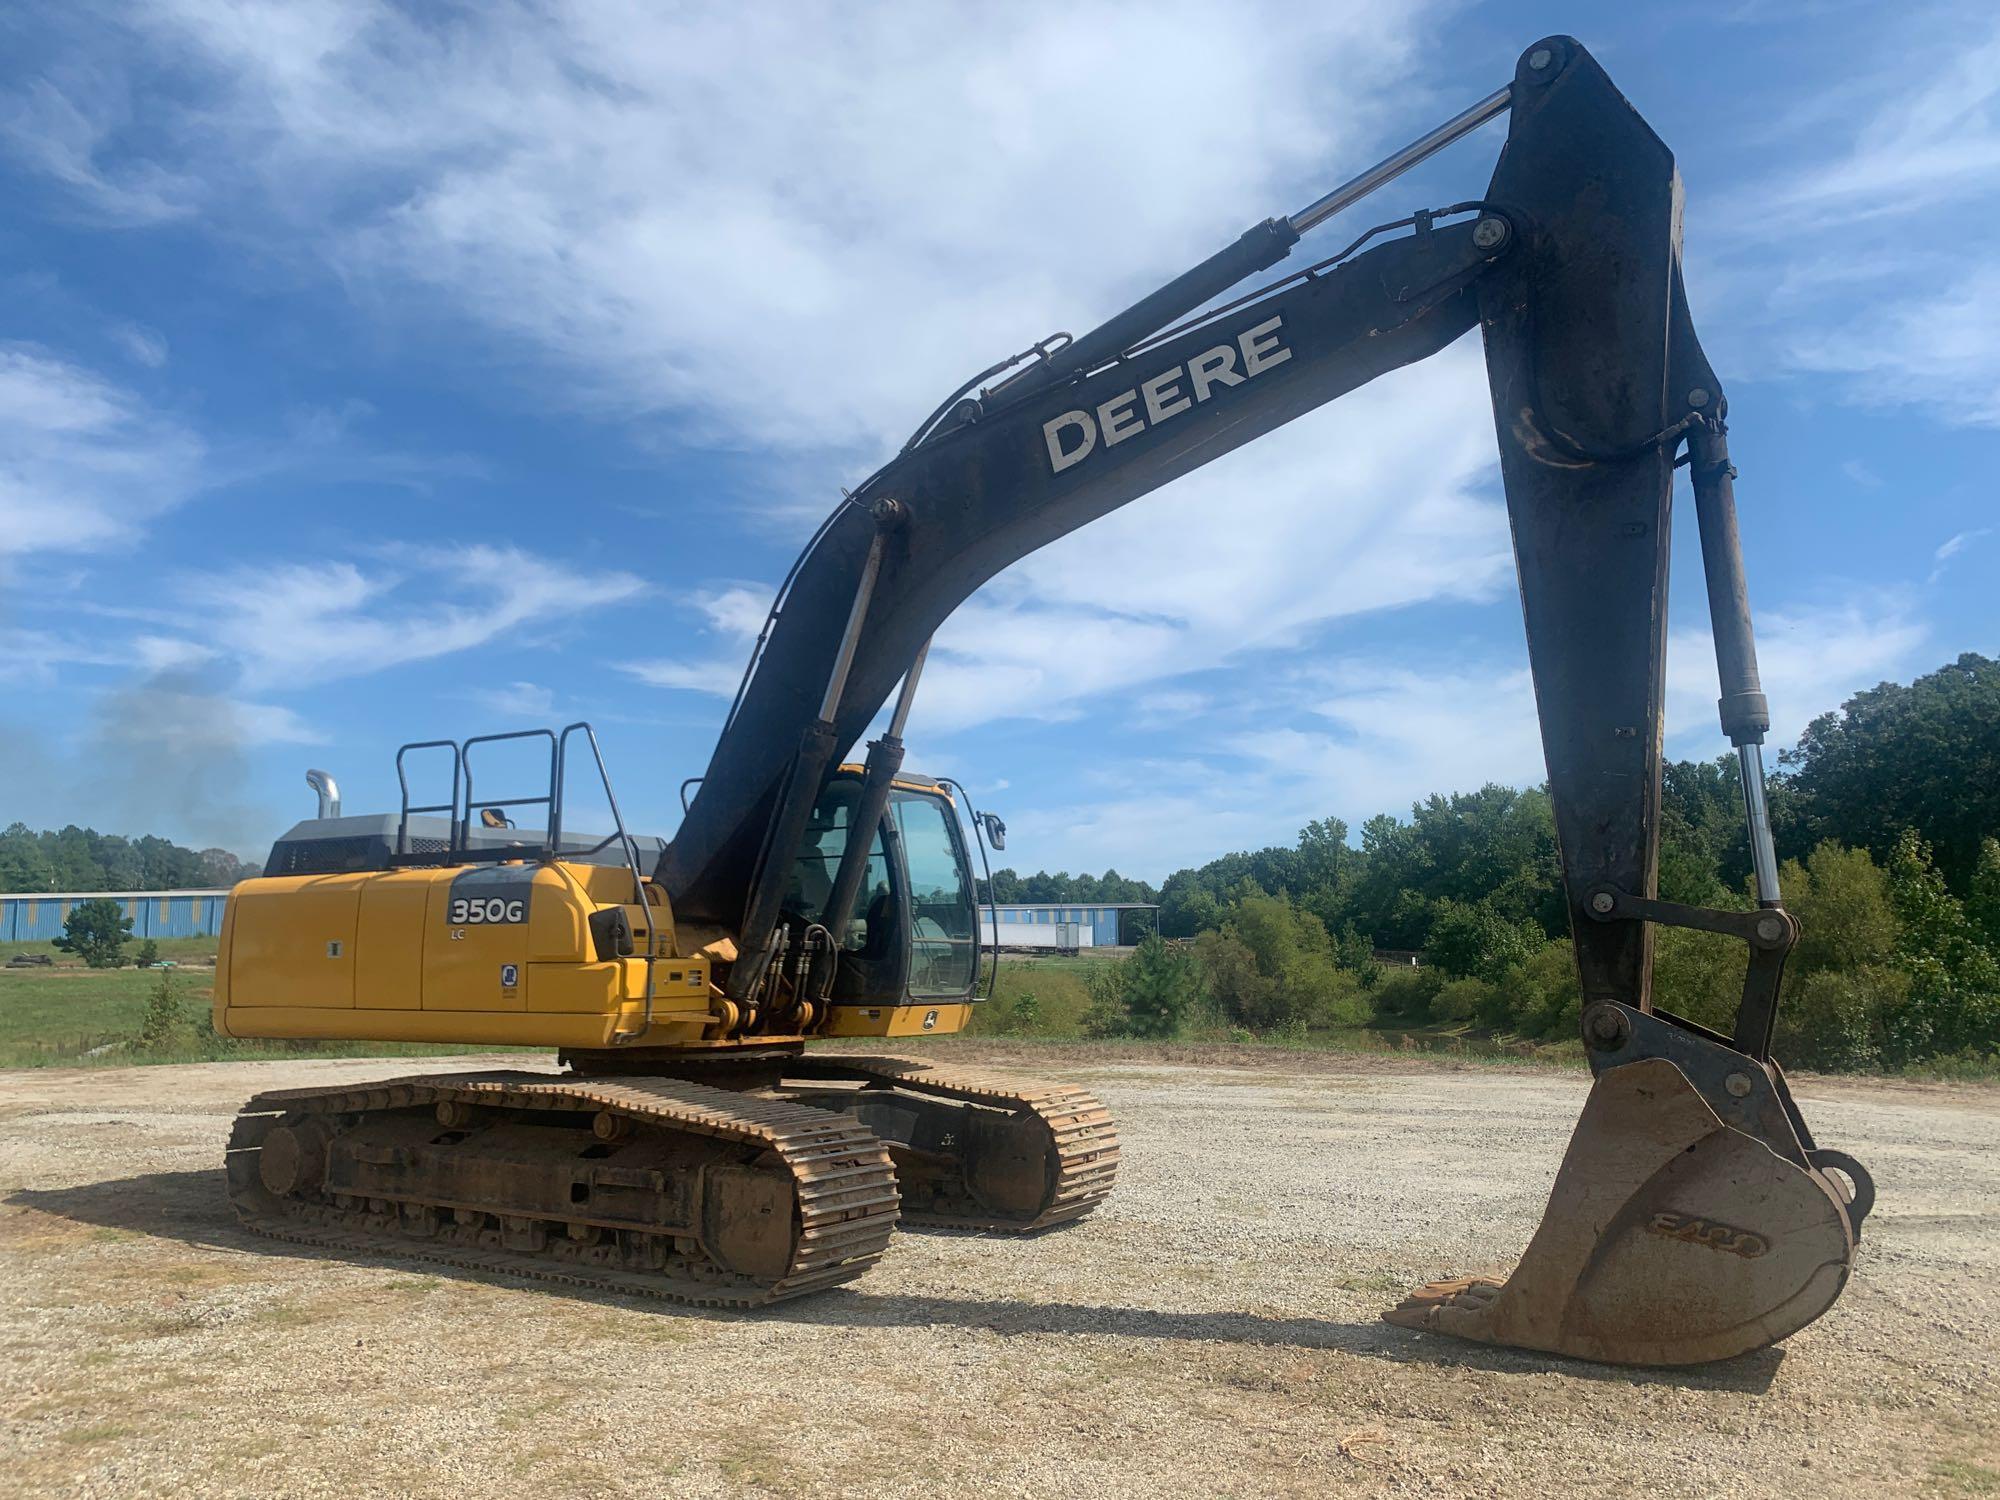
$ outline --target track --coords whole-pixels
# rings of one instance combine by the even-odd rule
[[[1084,1217],[1104,1201],[1114,1187],[1120,1151],[1116,1128],[1109,1110],[1092,1094],[1074,1087],[941,1066],[923,1060],[885,1056],[827,1056],[810,1052],[786,1065],[786,1080],[860,1085],[859,1097],[870,1102],[879,1091],[922,1109],[943,1106],[959,1120],[908,1122],[904,1141],[882,1128],[902,1181],[903,1223],[1026,1234]],[[927,1124],[940,1140],[917,1161],[906,1132]],[[830,1092],[799,1095],[826,1109],[844,1108],[841,1097]],[[990,1117],[993,1125],[969,1139],[962,1122]],[[871,1108],[863,1108],[858,1116],[879,1128],[888,1124]],[[975,1106],[974,1114],[954,1106]]]
[[[363,1088],[281,1090],[258,1095],[238,1115],[227,1151],[228,1186],[233,1206],[245,1225],[263,1234],[352,1254],[412,1257],[483,1271],[719,1307],[762,1306],[856,1278],[881,1257],[899,1218],[894,1169],[882,1144],[853,1120],[789,1102],[749,1096],[673,1079],[575,1081],[522,1072],[398,1079]],[[276,1126],[319,1118],[336,1130],[374,1123],[411,1127],[430,1114],[438,1131],[454,1109],[582,1126],[578,1115],[624,1122],[607,1128],[659,1138],[696,1158],[694,1172],[750,1157],[765,1174],[781,1166],[791,1181],[790,1253],[780,1274],[760,1276],[730,1269],[705,1252],[698,1233],[617,1231],[606,1244],[599,1229],[553,1235],[514,1219],[454,1205],[311,1190],[276,1193],[262,1153]],[[679,1179],[595,1167],[578,1169],[630,1193],[632,1180],[649,1175],[659,1193],[684,1190]]]

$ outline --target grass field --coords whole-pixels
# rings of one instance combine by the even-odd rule
[[[185,966],[174,970],[89,970],[62,954],[53,968],[0,969],[0,1069],[314,1057],[442,1056],[463,1053],[463,1045],[374,1042],[234,1041],[217,1037],[199,1022],[212,1003],[214,938],[162,941],[161,954]],[[1580,1041],[1545,1043],[1481,1032],[1468,1026],[1378,1024],[1254,1036],[1211,1016],[1198,1015],[1169,1046],[1232,1046],[1277,1051],[1375,1055],[1439,1055],[1467,1063],[1580,1069],[1586,1065]],[[1094,955],[1002,958],[992,999],[977,1005],[967,1035],[978,1038],[1051,1042],[1087,1051],[1120,1044],[1087,1037],[1082,1021],[1090,1003],[1087,977],[1095,967],[1120,961],[1120,955],[1108,952]],[[148,1006],[165,973],[190,1024],[177,1041],[165,1047],[144,1048],[139,1044]],[[1991,1082],[2000,1072],[1991,1062],[1944,1059],[1899,1070],[1899,1076],[1953,1082]],[[13,951],[50,952],[45,944],[0,944],[0,965]]]
[[[1236,1044],[1284,1050],[1327,1051],[1357,1055],[1439,1053],[1468,1061],[1580,1068],[1585,1064],[1580,1043],[1537,1043],[1513,1037],[1482,1034],[1469,1027],[1380,1023],[1366,1026],[1325,1028],[1256,1036],[1215,1016],[1196,1013],[1181,1040],[1198,1045]],[[1083,1018],[1090,1005],[1088,978],[1094,967],[1120,961],[1120,953],[1109,950],[1072,956],[1007,956],[1001,961],[992,999],[975,1010],[968,1036],[1030,1039],[1094,1045],[1086,1035]]]
[[[308,1057],[440,1056],[462,1053],[463,1046],[375,1042],[271,1042],[223,1040],[194,1024],[212,1003],[213,970],[199,962],[214,958],[214,939],[189,939],[161,951],[185,966],[174,970],[91,970],[58,953],[54,968],[0,969],[0,1067],[94,1066]],[[1094,966],[1120,961],[1114,954],[1090,956],[1008,957],[1001,962],[994,1000],[977,1006],[969,1033],[975,1037],[1030,1038],[1097,1050],[1109,1044],[1086,1038],[1081,1022],[1089,1003],[1087,976]],[[1257,1039],[1226,1027],[1195,1027],[1184,1041],[1193,1045],[1247,1043],[1278,1049],[1368,1054],[1441,1052],[1470,1061],[1580,1065],[1580,1059],[1557,1049],[1517,1045],[1440,1030],[1361,1028]],[[191,1025],[180,1042],[151,1050],[139,1045],[147,1009],[164,974]],[[13,950],[49,952],[47,944],[0,945],[0,963]]]
[[[212,1003],[215,938],[159,940],[160,956],[184,966],[171,970],[90,970],[60,952],[51,968],[0,969],[0,1068],[63,1066],[127,1066],[136,1063],[324,1057],[456,1055],[464,1046],[373,1042],[239,1042],[215,1037],[197,1024]],[[190,1022],[182,1042],[149,1051],[138,1046],[147,1008],[164,979]],[[0,965],[15,952],[53,953],[48,942],[0,944]]]
[[[159,958],[184,963],[213,960],[219,943],[215,937],[155,938]],[[18,954],[42,954],[52,956],[58,964],[77,962],[70,956],[55,949],[48,940],[16,942],[0,942],[0,964]],[[125,951],[128,961],[134,957],[142,939],[129,940]]]

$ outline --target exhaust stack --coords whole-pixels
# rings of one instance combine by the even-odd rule
[[[318,817],[322,819],[335,818],[341,816],[341,800],[337,783],[330,773],[320,769],[309,769],[306,773],[306,783],[318,795]]]

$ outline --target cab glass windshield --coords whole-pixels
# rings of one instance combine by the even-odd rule
[[[977,963],[976,910],[950,805],[938,797],[897,791],[890,804],[903,847],[913,905],[912,958],[908,989],[913,996],[958,996],[969,992],[974,982]]]

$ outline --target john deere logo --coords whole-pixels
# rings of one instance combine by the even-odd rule
[[[940,1013],[935,1009],[930,1009],[925,1015],[922,1022],[922,1029],[929,1030],[935,1028]]]
[[[516,964],[508,963],[500,965],[500,984],[503,989],[511,990],[517,987],[519,970]]]

